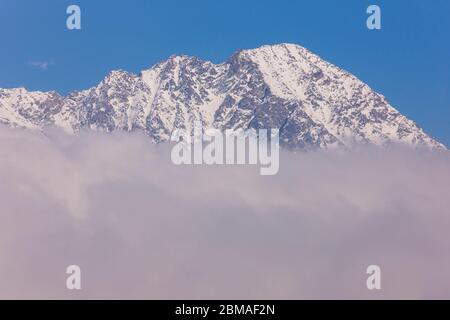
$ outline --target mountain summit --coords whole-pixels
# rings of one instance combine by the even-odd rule
[[[14,89],[0,89],[0,122],[15,127],[22,127],[40,130],[47,126],[61,127],[72,133],[84,128],[109,132],[116,130],[143,130],[155,142],[169,141],[172,130],[176,128],[191,130],[195,120],[201,120],[204,127],[213,127],[221,129],[280,128],[280,144],[288,148],[302,149],[350,146],[356,143],[365,143],[383,146],[392,143],[406,144],[415,147],[423,146],[431,148],[446,149],[443,145],[429,137],[412,121],[402,115],[388,103],[384,97],[351,74],[323,60],[303,47],[292,44],[279,44],[251,50],[239,50],[226,62],[218,64],[187,56],[173,56],[138,75],[122,71],[112,71],[96,87],[62,96],[54,92],[30,92],[22,88]]]

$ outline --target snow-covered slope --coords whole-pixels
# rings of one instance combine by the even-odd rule
[[[280,128],[282,146],[293,148],[326,148],[363,143],[382,145],[397,143],[434,148],[446,148],[427,135],[412,121],[402,115],[390,105],[383,96],[375,92],[351,74],[323,60],[302,47],[292,44],[281,44],[236,52],[227,62],[216,64],[187,56],[173,56],[138,75],[122,71],[113,71],[95,87],[63,97],[54,92],[29,92],[24,89],[0,89],[0,122],[13,126],[40,129],[50,125],[61,127],[72,133],[84,127],[109,132],[116,130],[144,130],[154,142],[168,141],[174,128],[192,129],[194,120],[202,120],[204,127],[227,128]]]

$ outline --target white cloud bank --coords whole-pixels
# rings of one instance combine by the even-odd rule
[[[279,175],[259,176],[259,167],[239,166],[204,167],[175,166],[171,163],[169,147],[151,145],[147,138],[139,134],[114,134],[82,133],[77,136],[67,136],[58,132],[49,132],[47,137],[26,131],[0,128],[0,298],[274,298],[278,299],[327,298],[450,298],[450,161],[448,153],[433,154],[399,150],[358,149],[351,152],[335,153],[281,154]],[[66,266],[77,263],[82,269],[82,291],[69,291],[65,289]],[[382,290],[377,292],[366,290],[366,266],[378,264],[382,270]]]

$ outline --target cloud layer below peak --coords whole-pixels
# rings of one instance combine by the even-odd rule
[[[72,137],[53,130],[43,135],[23,130],[0,128],[0,284],[0,298],[295,298],[450,298],[450,196],[450,160],[448,152],[428,153],[395,148],[388,150],[361,148],[344,152],[281,153],[279,174],[275,176],[260,176],[258,166],[174,166],[170,160],[169,145],[152,145],[145,136],[138,134],[82,132]],[[65,287],[66,267],[74,263],[82,268],[82,291],[68,291]],[[380,265],[382,272],[382,291],[374,292],[366,289],[366,267],[373,264]]]

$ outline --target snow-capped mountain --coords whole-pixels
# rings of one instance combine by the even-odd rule
[[[192,129],[194,120],[202,120],[204,128],[211,127],[222,129],[280,128],[281,145],[291,148],[326,148],[351,145],[355,143],[369,143],[379,145],[397,143],[434,148],[446,148],[441,144],[429,137],[415,123],[399,113],[385,99],[351,74],[329,63],[302,47],[291,44],[282,44],[238,51],[227,62],[216,64],[187,56],[173,56],[138,75],[122,71],[113,71],[95,87],[71,94],[65,97],[53,92],[30,92],[23,89],[0,89],[0,121],[11,126],[38,129],[53,125],[71,132],[86,128],[110,132],[116,130],[144,130],[154,142],[168,141],[174,128]]]

